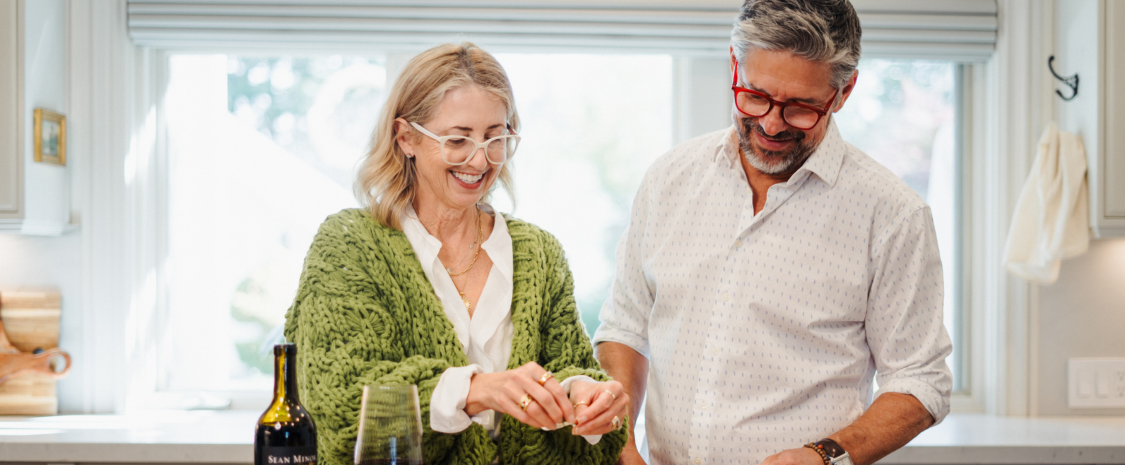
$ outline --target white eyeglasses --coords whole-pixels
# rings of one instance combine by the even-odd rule
[[[457,135],[437,136],[417,123],[409,122],[412,126],[422,133],[438,142],[440,146],[443,160],[448,164],[455,166],[465,165],[475,154],[478,149],[483,149],[488,162],[495,165],[502,165],[515,152],[520,140],[520,136],[513,134],[498,136],[487,140],[482,143],[476,141],[469,137]]]

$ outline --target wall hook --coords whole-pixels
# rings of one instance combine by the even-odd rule
[[[1065,78],[1061,76],[1054,70],[1053,65],[1054,56],[1053,55],[1048,58],[1048,66],[1050,71],[1055,78],[1062,82],[1072,90],[1072,94],[1068,97],[1064,95],[1061,91],[1056,89],[1056,93],[1065,101],[1069,101],[1073,99],[1077,96],[1079,83],[1079,78],[1078,74]]]

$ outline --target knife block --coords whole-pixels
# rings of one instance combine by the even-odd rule
[[[57,347],[59,335],[59,320],[61,313],[61,297],[58,292],[50,290],[22,290],[0,291],[0,317],[11,343],[22,352],[33,352],[36,348],[47,349]],[[59,412],[56,385],[57,381],[42,375],[30,374],[12,379],[0,384],[0,415],[55,415]]]

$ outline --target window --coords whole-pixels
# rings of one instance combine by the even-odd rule
[[[282,339],[281,326],[295,292],[304,256],[319,225],[327,215],[357,205],[352,193],[353,168],[362,154],[383,98],[385,74],[383,57],[256,57],[172,55],[167,96],[169,177],[168,188],[168,323],[173,337],[164,346],[167,362],[160,381],[165,390],[242,390],[268,389],[272,382],[272,344]]]
[[[267,389],[272,381],[269,346],[281,340],[281,324],[295,293],[303,258],[320,223],[330,214],[356,205],[351,189],[355,166],[363,153],[385,94],[385,57],[264,57],[175,55],[170,58],[166,112],[168,116],[169,204],[168,322],[174,338],[165,341],[161,388],[167,391],[238,391]],[[549,230],[563,241],[576,281],[576,292],[586,325],[592,332],[613,272],[613,249],[626,224],[632,197],[647,165],[671,146],[671,57],[666,55],[509,55],[497,55],[512,79],[523,124],[521,146],[513,162],[517,196],[513,214]],[[497,195],[496,208],[512,213],[514,204],[505,195]]]
[[[263,391],[273,382],[268,347],[281,339],[281,324],[295,292],[304,256],[320,222],[328,215],[357,205],[351,191],[354,169],[365,148],[387,88],[387,56],[269,56],[171,55],[164,114],[168,115],[168,322],[172,337],[162,343],[162,391]],[[512,80],[522,121],[523,142],[513,162],[517,202],[499,194],[494,201],[497,209],[543,227],[562,241],[574,276],[576,298],[588,333],[593,334],[614,273],[614,251],[628,221],[632,199],[649,164],[673,146],[673,56],[667,55],[497,54]],[[903,60],[863,60],[858,87],[836,120],[844,137],[902,177],[927,200],[933,210],[946,277],[946,322],[958,352],[962,346],[958,307],[959,262],[958,185],[956,152],[955,63]],[[728,101],[715,101],[709,111],[731,114]],[[963,377],[956,355],[950,359],[959,387]]]
[[[591,336],[597,328],[599,311],[607,298],[614,271],[615,248],[627,224],[632,199],[648,166],[671,147],[671,100],[670,57],[609,57],[500,55],[515,85],[517,100],[525,126],[525,139],[515,165],[518,201],[513,213],[554,233],[564,245],[575,280],[575,291],[584,324]],[[957,390],[963,377],[958,359],[961,343],[959,300],[960,273],[958,208],[959,190],[956,159],[954,90],[956,64],[949,62],[867,59],[860,62],[860,79],[849,101],[835,119],[843,137],[905,180],[931,205],[943,264],[946,291],[944,321],[954,343],[955,353],[949,360]],[[608,77],[626,76],[638,68],[647,72],[634,75],[634,87],[624,94],[601,81]],[[730,109],[717,105],[713,110],[730,114]],[[597,79],[584,67],[593,63]]]
[[[924,198],[931,208],[944,272],[944,323],[953,341],[954,353],[947,359],[954,376],[954,391],[960,391],[967,386],[961,357],[964,347],[962,330],[961,293],[961,239],[960,208],[961,190],[956,133],[958,115],[954,104],[957,65],[953,63],[916,60],[895,60],[865,59],[860,61],[858,82],[849,100],[836,116],[836,122],[844,139],[859,148],[896,174]]]
[[[672,57],[665,55],[498,55],[512,81],[523,126],[523,142],[513,163],[517,195],[514,210],[506,201],[497,207],[550,232],[562,242],[575,282],[575,297],[585,326],[591,338],[599,323],[598,314],[607,297],[615,269],[615,248],[628,223],[632,200],[649,165],[672,147]]]

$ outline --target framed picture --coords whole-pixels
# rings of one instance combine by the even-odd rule
[[[34,109],[34,158],[36,162],[48,163],[66,166],[66,123],[65,116],[45,109]]]

